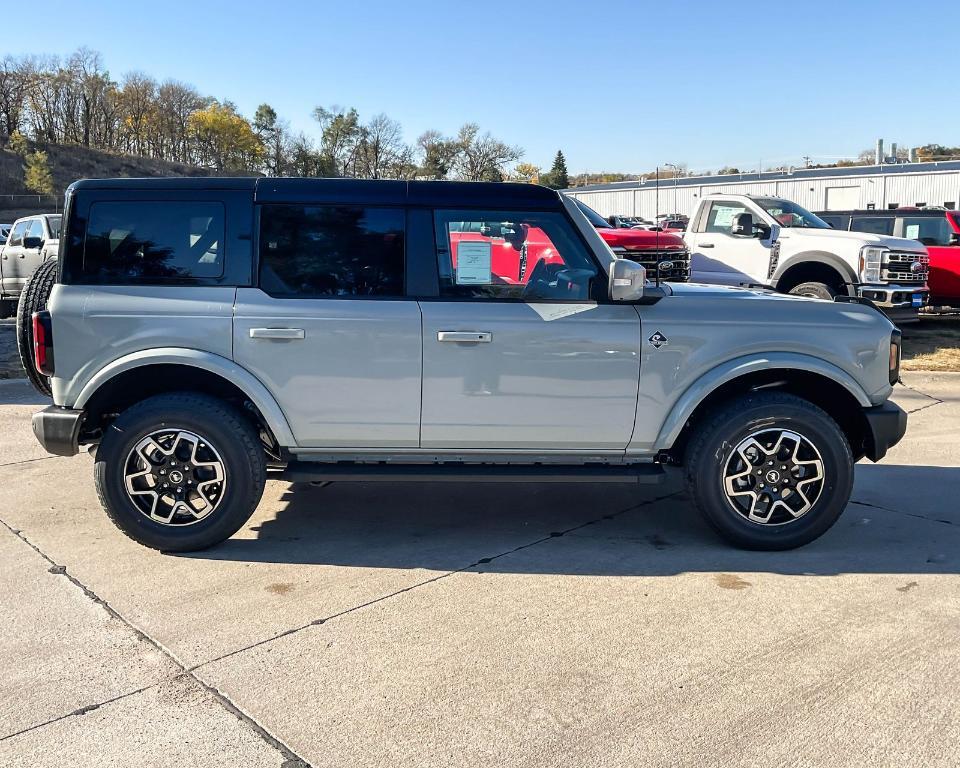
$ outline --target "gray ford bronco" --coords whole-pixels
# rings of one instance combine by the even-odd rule
[[[864,456],[876,461],[905,434],[906,414],[887,400],[899,375],[900,333],[865,299],[826,301],[745,289],[649,281],[642,266],[615,256],[571,200],[536,185],[319,179],[126,179],[79,181],[68,189],[59,256],[35,274],[30,334],[36,378],[51,388],[54,405],[34,415],[34,433],[49,453],[70,456],[85,446],[95,459],[94,480],[106,512],[124,533],[146,546],[174,552],[206,548],[234,534],[254,512],[268,478],[296,481],[389,480],[658,482],[669,465],[682,466],[692,500],[721,535],[738,547],[784,550],[810,542],[833,525],[850,497],[854,463]]]

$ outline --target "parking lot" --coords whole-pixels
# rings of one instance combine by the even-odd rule
[[[0,702],[0,765],[316,765],[957,765],[960,757],[960,420],[960,374],[909,372],[895,399],[912,412],[908,435],[880,465],[860,464],[852,503],[832,531],[805,549],[780,553],[739,552],[721,543],[695,514],[676,483],[645,490],[605,485],[334,484],[323,488],[271,482],[255,517],[227,544],[189,556],[162,555],[126,540],[104,516],[93,490],[91,457],[47,458],[30,433],[29,416],[43,404],[23,380],[0,381],[0,536],[5,684]]]

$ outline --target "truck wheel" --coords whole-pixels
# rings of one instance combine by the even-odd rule
[[[854,460],[845,434],[830,416],[814,404],[788,393],[756,392],[730,401],[699,427],[690,444],[686,472],[689,494],[705,518],[726,540],[742,548],[760,550],[786,550],[814,541],[834,524],[846,506],[852,490]]]
[[[795,295],[823,299],[832,301],[839,292],[834,288],[824,283],[818,282],[804,282],[789,290],[790,294]]]
[[[250,517],[262,497],[266,476],[266,461],[256,429],[241,413],[220,399],[196,393],[177,393],[154,396],[127,409],[107,429],[96,454],[95,481],[100,500],[109,517],[127,536],[148,547],[169,552],[184,552],[205,549],[232,536]]]
[[[31,384],[42,394],[49,397],[52,393],[49,378],[38,371],[35,367],[33,346],[34,342],[32,317],[33,313],[44,310],[57,277],[57,259],[49,259],[41,264],[33,273],[23,287],[16,313],[16,334],[19,356],[23,367]]]

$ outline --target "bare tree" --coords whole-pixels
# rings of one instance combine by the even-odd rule
[[[481,135],[478,124],[468,123],[461,127],[457,138],[459,149],[456,164],[457,174],[462,179],[478,181],[480,180],[499,181],[503,179],[510,164],[519,160],[524,152],[518,147],[510,146],[494,137],[488,132]]]

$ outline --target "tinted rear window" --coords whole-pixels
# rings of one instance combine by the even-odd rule
[[[325,298],[345,296],[370,297],[401,297],[404,292],[404,237],[405,213],[402,209],[342,205],[332,206],[266,205],[260,211],[260,288],[272,296],[295,298]]]
[[[893,235],[894,223],[894,217],[860,217],[854,216],[852,220],[850,228],[852,231],[856,231],[881,235]]]
[[[92,203],[86,230],[81,272],[72,276],[79,281],[106,284],[177,282],[222,277],[224,265],[224,206],[215,202],[103,202]]]

